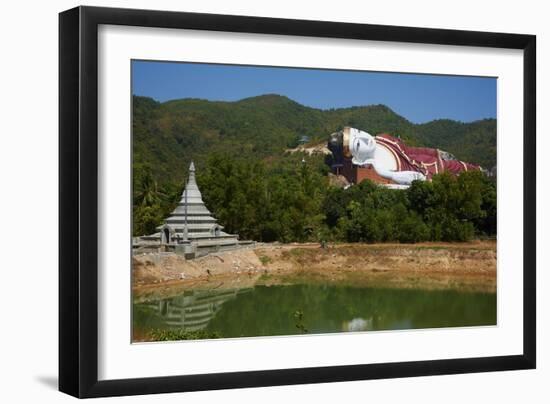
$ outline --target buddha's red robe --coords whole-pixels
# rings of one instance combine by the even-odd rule
[[[396,171],[415,171],[420,172],[430,179],[433,175],[447,171],[457,175],[463,171],[480,170],[480,166],[457,160],[443,160],[440,150],[432,148],[406,146],[400,139],[387,134],[383,134],[376,136],[376,142],[387,147],[392,153],[396,159],[398,167]]]

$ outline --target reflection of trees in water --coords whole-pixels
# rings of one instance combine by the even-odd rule
[[[218,313],[224,303],[235,298],[239,294],[252,289],[226,289],[224,290],[204,290],[188,291],[179,296],[158,301],[139,304],[137,308],[139,312],[140,317],[147,316],[155,317],[153,318],[143,319],[148,323],[155,323],[163,326],[167,328],[176,328],[188,331],[195,331],[204,329],[212,318]]]
[[[257,286],[252,289],[234,290],[189,291],[182,295],[160,301],[134,305],[134,323],[138,328],[181,329],[188,331],[204,330],[219,333],[223,337],[286,335],[301,334],[305,329],[310,334],[329,332],[381,330],[486,325],[496,324],[496,294],[472,293],[449,290],[384,289],[312,284],[278,286]],[[301,313],[298,323],[296,317],[297,312]]]
[[[300,334],[302,331],[296,327],[295,314],[298,310],[301,314],[300,322],[309,334],[329,332],[402,329],[486,325],[496,323],[496,298],[495,294],[471,293],[443,290],[383,289],[311,284],[266,287],[258,286],[250,293],[226,303],[220,312],[208,325],[207,330],[218,331],[225,337],[280,335]]]

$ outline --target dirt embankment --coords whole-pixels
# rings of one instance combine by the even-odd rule
[[[187,260],[183,257],[172,253],[160,253],[144,254],[133,257],[133,285],[162,283],[162,282],[178,280],[194,280],[228,274],[239,275],[237,274],[252,273],[258,271],[262,266],[261,262],[254,251],[245,249],[235,251],[213,254],[203,257],[191,260]]]
[[[133,288],[138,294],[156,292],[162,289],[200,287],[211,288],[215,287],[250,286],[256,283],[277,284],[305,281],[312,282],[338,282],[361,286],[397,287],[402,288],[465,288],[474,290],[495,292],[496,288],[496,243],[491,241],[458,244],[450,243],[394,244],[339,244],[321,248],[316,244],[263,244],[253,250],[241,250],[215,254],[189,261],[174,254],[146,254],[133,257]]]
[[[400,244],[345,244],[326,249],[312,248],[305,246],[290,248],[286,246],[262,249],[258,248],[256,252],[269,270],[291,280],[306,276],[323,281],[343,282],[363,286],[367,285],[385,287],[414,288],[464,288],[483,291],[496,291],[496,242],[477,242],[463,244],[445,243],[427,243],[410,245]]]

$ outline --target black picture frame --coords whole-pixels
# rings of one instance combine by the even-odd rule
[[[533,369],[536,365],[536,211],[536,36],[528,35],[312,21],[144,10],[78,7],[59,14],[59,268],[59,390],[77,397],[97,397],[313,383],[524,369]],[[497,48],[523,49],[524,60],[523,119],[524,164],[523,169],[523,221],[523,354],[519,355],[473,358],[289,369],[98,381],[98,115],[98,28],[99,24],[301,36]]]

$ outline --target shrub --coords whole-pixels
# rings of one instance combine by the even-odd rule
[[[428,226],[422,220],[420,216],[414,213],[410,213],[399,223],[398,240],[402,243],[414,243],[424,241],[430,240],[430,230]]]

